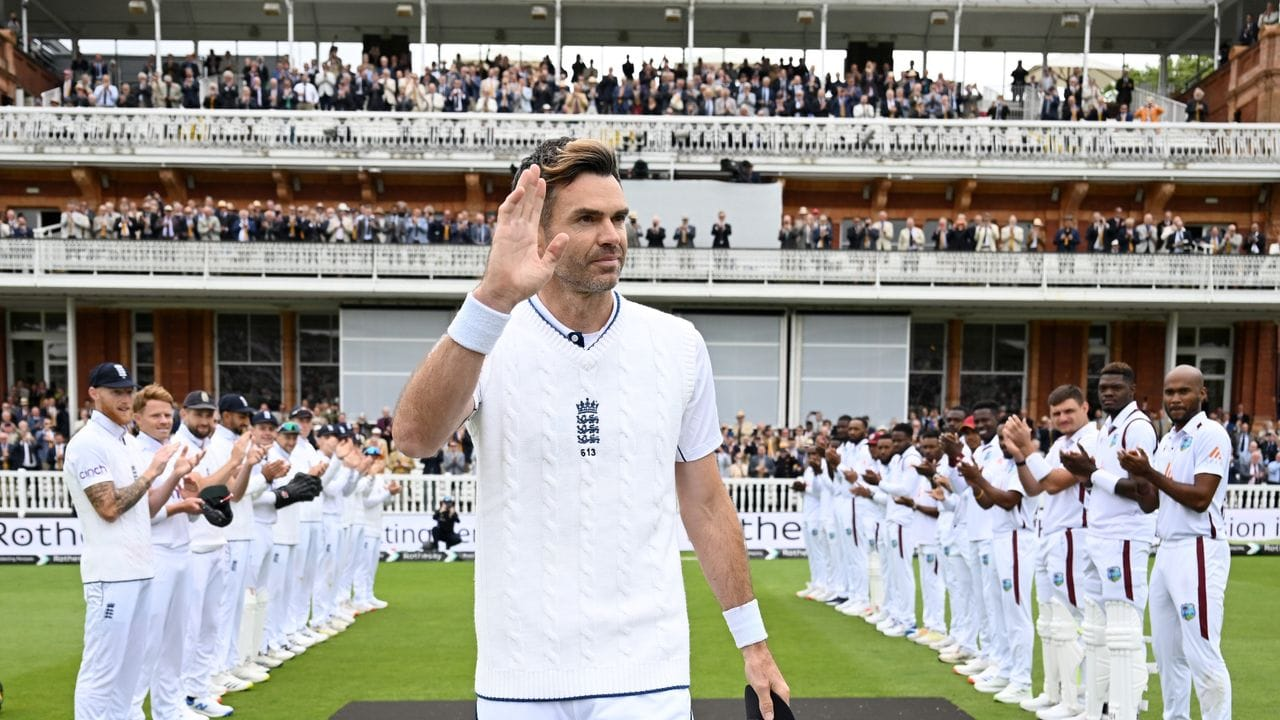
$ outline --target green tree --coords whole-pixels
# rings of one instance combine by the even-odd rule
[[[1204,55],[1170,55],[1168,63],[1168,96],[1182,94],[1199,80],[1213,71],[1213,57]],[[1146,68],[1131,70],[1131,75],[1136,86],[1155,90],[1159,83],[1159,67],[1154,65]]]

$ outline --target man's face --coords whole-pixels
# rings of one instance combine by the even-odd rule
[[[964,424],[965,414],[963,411],[956,409],[951,409],[946,412],[945,417],[945,425],[948,432],[959,434]]]
[[[941,458],[942,453],[940,440],[936,437],[925,437],[920,440],[918,447],[923,457],[927,460],[935,462]]]
[[[990,441],[995,434],[997,429],[997,418],[992,410],[984,408],[974,411],[973,415],[974,427],[982,441],[985,443]]]
[[[338,437],[331,435],[326,435],[317,439],[318,450],[327,455],[332,455],[336,450],[338,443]]]
[[[252,426],[251,431],[254,444],[264,448],[269,447],[271,443],[275,441],[276,435],[276,427],[268,423],[262,423]]]
[[[877,442],[875,447],[876,459],[883,463],[887,463],[891,459],[894,454],[894,448],[895,444],[890,436],[882,436]]]
[[[569,237],[555,270],[555,279],[572,291],[591,294],[612,290],[618,284],[626,253],[625,233],[623,227],[628,211],[620,183],[611,177],[585,173],[555,192],[549,220],[543,225],[540,243],[543,247],[562,232]]]
[[[184,409],[180,410],[183,423],[191,434],[198,439],[208,438],[214,430],[214,411],[207,409]]]
[[[1175,372],[1170,374],[1166,379],[1163,390],[1163,403],[1165,411],[1175,424],[1182,424],[1199,412],[1207,397],[1207,391],[1202,382],[1198,382],[1188,374],[1180,374]]]
[[[172,427],[172,405],[160,400],[149,400],[135,417],[139,430],[153,439],[163,444],[169,440]]]
[[[911,444],[911,438],[909,434],[904,432],[895,430],[891,433],[892,445],[892,450],[893,454],[900,454],[906,450]]]
[[[1098,393],[1101,407],[1104,411],[1113,416],[1133,401],[1135,389],[1133,385],[1129,384],[1123,376],[1118,374],[1107,374],[1100,377],[1098,385]]]
[[[278,433],[276,437],[277,442],[286,453],[292,453],[297,444],[299,435],[296,433]]]
[[[100,388],[90,388],[90,395],[94,402],[95,409],[101,412],[114,422],[120,425],[127,425],[133,418],[133,412],[132,407],[134,392],[133,388]]]
[[[848,422],[847,431],[848,439],[853,442],[858,443],[862,441],[867,436],[867,430],[866,426],[861,419],[856,418]]]

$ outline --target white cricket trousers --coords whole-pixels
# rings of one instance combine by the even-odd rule
[[[978,649],[977,634],[977,627],[974,623],[971,595],[972,573],[967,563],[965,551],[969,544],[966,540],[944,544],[942,548],[943,564],[943,575],[950,604],[951,615],[949,634],[959,645],[962,650],[971,654],[976,654]]]
[[[848,598],[852,593],[854,583],[852,570],[857,562],[855,555],[859,554],[854,541],[853,518],[853,496],[847,498],[834,500],[831,515],[834,537],[829,533],[828,537],[833,552],[831,554],[834,566],[833,575],[833,590],[838,596]]]
[[[1232,684],[1220,647],[1225,592],[1230,566],[1230,552],[1227,540],[1198,537],[1165,541],[1157,554],[1150,587],[1150,615],[1153,647],[1160,676],[1165,720],[1190,720],[1190,694],[1194,683],[1204,720],[1229,720],[1232,712]]]
[[[224,585],[224,595],[222,607],[222,618],[219,625],[224,631],[219,633],[219,648],[216,656],[219,669],[228,671],[237,667],[251,655],[250,648],[239,648],[239,637],[246,590],[249,580],[251,541],[246,540],[228,541],[227,548],[227,561]]]
[[[908,535],[902,525],[889,521],[882,525],[882,532],[887,535],[886,590],[886,604],[890,616],[895,623],[908,627],[916,625],[916,612],[915,603],[916,597],[915,578],[911,568],[913,551]]]
[[[849,556],[848,598],[857,605],[864,607],[870,605],[869,586],[869,563],[870,553],[873,546],[873,538],[866,533],[865,519],[857,514],[857,501],[851,504],[850,528],[852,541]]]
[[[312,592],[319,563],[319,557],[324,543],[322,522],[318,521],[300,522],[299,544],[295,547],[295,575],[289,586],[289,609],[287,622],[292,631],[298,631],[307,626],[311,613]]]
[[[340,520],[337,514],[323,515],[323,538],[313,591],[313,626],[329,621],[336,608],[335,598],[336,594],[337,555],[340,542]]]
[[[947,626],[945,617],[946,591],[943,575],[942,560],[936,544],[923,544],[918,549],[918,565],[923,605],[923,627],[947,635]]]
[[[827,539],[822,525],[821,514],[816,511],[804,513],[803,520],[806,552],[810,573],[810,585],[815,588],[821,588],[826,589],[827,551]]]
[[[294,545],[273,544],[267,560],[268,590],[269,602],[267,608],[266,624],[264,631],[264,644],[267,649],[278,649],[283,647],[289,634],[298,628],[288,628],[288,587],[293,575]]]
[[[999,580],[992,555],[992,540],[970,540],[966,555],[966,563],[969,567],[971,575],[969,603],[972,630],[980,645],[980,656],[997,665],[1005,654],[1004,637],[999,630],[1000,614]]]
[[[219,636],[227,629],[221,624],[225,611],[225,586],[229,552],[226,544],[208,552],[200,553],[193,552],[190,559],[191,567],[192,605],[189,610],[182,671],[182,682],[185,694],[191,697],[206,697],[214,690],[210,685],[212,675],[219,670],[217,652],[221,647]]]
[[[339,557],[340,564],[336,589],[336,600],[339,604],[350,603],[353,598],[355,572],[360,545],[360,526],[350,525],[342,530],[341,551]]]
[[[143,718],[142,704],[149,691],[151,696],[151,716],[153,720],[184,720],[186,706],[180,671],[183,661],[187,622],[192,602],[191,569],[191,554],[187,545],[177,549],[153,544],[156,574],[152,581],[149,605],[145,623],[147,642],[145,652],[140,658],[142,667],[133,700],[133,718]]]
[[[355,525],[357,547],[354,574],[354,599],[357,604],[367,602],[373,598],[373,585],[376,569],[378,546],[378,538],[374,529],[365,525]]]
[[[1009,679],[1011,684],[1030,686],[1035,636],[1031,608],[1034,601],[1032,586],[1035,538],[1031,530],[1018,530],[996,533],[992,542],[1000,588],[999,625],[997,629],[1005,639],[1005,650],[1000,667],[1000,675]]]
[[[691,697],[688,689],[673,689],[664,691],[614,697],[529,702],[477,699],[477,720],[578,720],[584,718],[599,720],[692,720]]]
[[[128,716],[142,668],[138,660],[144,654],[149,633],[146,622],[150,598],[152,579],[119,582],[93,582],[84,584],[83,589],[86,607],[83,655],[77,678],[74,696],[74,720],[119,720]]]

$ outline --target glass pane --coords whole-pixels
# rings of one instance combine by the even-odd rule
[[[48,380],[51,388],[59,388],[64,389],[68,387],[67,372],[67,368],[65,364],[61,365],[55,365],[51,364],[49,367],[49,376]]]
[[[1206,380],[1205,384],[1208,396],[1206,405],[1203,409],[1207,412],[1214,410],[1224,408],[1225,386],[1225,380]]]
[[[334,363],[338,360],[333,354],[336,342],[327,331],[308,331],[304,330],[299,332],[299,360],[300,364]]]
[[[939,372],[943,370],[945,362],[945,348],[946,326],[942,323],[912,323],[911,328],[911,351],[910,368],[914,371],[930,371]]]
[[[264,401],[273,409],[278,406],[282,392],[281,370],[279,366],[261,365],[219,365],[219,392],[223,394],[232,393],[244,395],[252,407],[256,408]]]
[[[11,331],[33,331],[38,332],[43,330],[41,313],[37,312],[14,312],[10,314],[10,327]]]
[[[336,402],[339,395],[339,370],[337,365],[315,365],[300,367],[300,397],[313,405],[320,402]]]
[[[996,327],[995,358],[995,371],[1022,372],[1024,368],[1025,344],[1025,327],[1021,325],[1000,325]]]
[[[299,328],[303,330],[337,330],[337,315],[331,314],[305,314],[299,316]]]
[[[136,333],[149,333],[153,331],[153,315],[149,312],[136,312],[134,316],[134,328]]]
[[[1106,348],[1108,345],[1108,326],[1104,324],[1092,324],[1089,330],[1089,345],[1091,350],[1097,348]]]
[[[1089,377],[1087,382],[1086,395],[1086,399],[1090,409],[1090,416],[1094,416],[1102,410],[1098,396],[1098,385],[1099,379],[1096,377]]]
[[[988,371],[992,369],[992,349],[994,326],[978,324],[964,324],[961,371]]]
[[[141,365],[154,363],[154,343],[148,342],[140,342],[135,344],[135,363]]]
[[[45,314],[45,329],[48,331],[66,331],[66,314],[63,312],[49,312]]]
[[[931,409],[940,409],[942,404],[942,375],[938,373],[909,373],[908,404],[909,411],[913,410],[925,414]]]
[[[218,314],[217,319],[217,341],[218,359],[223,362],[244,362],[249,359],[248,348],[248,328],[246,315],[238,315]]]
[[[1178,354],[1176,357],[1176,364],[1181,365],[1189,365],[1196,366],[1196,356],[1192,354]]]
[[[68,353],[67,343],[58,341],[51,341],[46,343],[46,351],[48,360],[51,364],[55,363],[66,364]]]
[[[1199,347],[1229,347],[1230,344],[1231,332],[1230,328],[1216,327],[1204,327],[1199,329]]]
[[[135,367],[136,381],[141,385],[146,385],[154,383],[154,366],[140,364]]]
[[[1104,352],[1090,352],[1088,356],[1088,375],[1092,377],[1098,376],[1107,363],[1107,354]]]
[[[1203,374],[1207,376],[1225,376],[1227,369],[1227,361],[1224,359],[1211,358],[1201,359],[1199,367]]]
[[[1195,328],[1180,327],[1178,330],[1178,336],[1177,343],[1180,348],[1187,348],[1194,347],[1196,343],[1195,336]]]
[[[1020,375],[967,374],[962,376],[960,398],[961,404],[968,406],[983,400],[993,400],[1003,406],[1007,412],[1020,412],[1022,407],[1022,395],[1023,379]]]
[[[282,354],[280,317],[276,315],[249,315],[249,360],[253,362],[279,362]]]

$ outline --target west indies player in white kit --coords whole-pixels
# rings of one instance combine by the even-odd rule
[[[1231,451],[1230,437],[1219,423],[1207,417],[1202,408],[1207,396],[1202,374],[1196,367],[1178,366],[1166,376],[1163,389],[1164,407],[1174,427],[1161,441],[1152,459],[1140,450],[1123,453],[1119,461],[1138,483],[1143,510],[1159,510],[1156,529],[1161,542],[1152,574],[1149,597],[1153,647],[1160,676],[1165,720],[1190,720],[1190,694],[1194,683],[1204,720],[1226,720],[1231,718],[1232,683],[1220,647],[1225,592],[1230,566],[1230,553],[1224,530],[1223,510]]]

